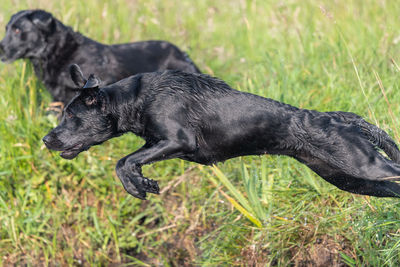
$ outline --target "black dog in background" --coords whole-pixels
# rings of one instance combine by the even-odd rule
[[[118,161],[116,168],[117,174],[127,192],[140,199],[146,199],[146,192],[159,193],[158,183],[142,176],[141,165],[174,158],[178,158],[203,164],[211,164],[231,158],[246,155],[278,154],[290,156],[305,164],[323,178],[340,189],[354,193],[382,197],[400,197],[400,185],[389,180],[400,180],[400,152],[392,139],[382,130],[354,114],[345,112],[323,112],[301,109],[269,99],[232,89],[222,81],[206,75],[171,71],[138,74],[99,89],[100,81],[92,75],[86,81],[77,65],[72,65],[70,70],[73,82],[83,90],[65,108],[61,123],[42,139],[48,148],[60,151],[63,158],[72,159],[81,152],[114,137],[130,132],[142,137],[146,142],[143,147]],[[383,156],[376,148],[382,149],[392,160]]]
[[[175,45],[165,41],[147,41],[114,45],[105,45],[92,40],[64,25],[49,13],[42,10],[24,10],[13,15],[6,27],[6,35],[0,43],[0,60],[10,62],[22,58],[31,59],[36,74],[50,92],[55,101],[60,101],[66,104],[75,94],[76,87],[71,81],[67,67],[73,63],[78,63],[86,73],[98,73],[103,79],[102,85],[110,84],[128,76],[143,72],[151,72],[159,70],[174,69],[189,72],[201,72],[186,54],[178,49]]]

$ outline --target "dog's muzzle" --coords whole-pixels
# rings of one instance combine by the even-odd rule
[[[4,62],[8,61],[7,60],[3,44],[0,42],[0,60]]]
[[[49,134],[44,137],[43,137],[42,141],[43,141],[47,148],[54,150],[62,150],[63,145],[61,141],[57,138],[51,133],[49,133]]]

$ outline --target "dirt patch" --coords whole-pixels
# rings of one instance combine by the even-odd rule
[[[215,224],[209,221],[205,224],[201,219],[201,208],[193,203],[188,207],[183,200],[183,196],[174,192],[174,188],[182,182],[183,178],[179,176],[176,180],[167,185],[167,190],[160,195],[164,207],[166,207],[165,212],[161,218],[147,223],[145,216],[139,223],[146,227],[146,231],[139,233],[137,237],[141,239],[144,244],[147,243],[147,239],[152,240],[160,245],[156,247],[151,247],[147,246],[146,249],[138,253],[136,248],[122,250],[121,253],[133,257],[151,266],[162,266],[166,265],[175,266],[196,266],[196,260],[202,252],[197,244],[198,240],[207,233],[216,228]],[[147,210],[150,203],[145,201],[141,203],[140,210]],[[191,177],[191,181],[195,183],[196,178]],[[123,263],[130,262],[127,258]]]
[[[270,254],[269,251],[258,244],[253,244],[242,248],[240,258],[237,263],[238,266],[267,266],[268,261],[269,259],[268,255]]]
[[[352,251],[348,241],[342,237],[336,238],[336,240],[330,236],[326,235],[316,238],[313,242],[301,247],[296,247],[291,249],[292,259],[292,263],[297,267],[313,266],[318,267],[342,267],[347,266],[343,261],[339,252],[352,256],[354,251]]]

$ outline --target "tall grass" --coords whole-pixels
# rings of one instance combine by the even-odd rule
[[[37,80],[28,61],[17,61],[11,65],[0,64],[0,262],[4,265],[92,265],[129,264],[141,266],[224,265],[265,265],[274,266],[301,265],[321,262],[328,251],[331,265],[341,262],[355,266],[396,266],[400,264],[399,235],[399,200],[358,196],[343,192],[324,181],[303,165],[292,159],[272,156],[236,158],[213,167],[201,166],[179,160],[160,162],[144,168],[145,175],[158,180],[165,192],[142,202],[125,193],[114,171],[117,160],[140,147],[144,141],[130,134],[114,139],[81,154],[72,161],[61,159],[57,153],[48,151],[40,140],[57,122],[56,117],[47,112],[51,99],[43,85]],[[0,0],[0,36],[4,35],[4,27],[11,15],[21,9],[41,7],[48,10],[66,24],[92,38],[105,43],[116,43],[150,39],[170,40],[186,51],[204,72],[220,77],[237,89],[271,98],[304,108],[322,110],[340,110],[354,112],[377,124],[398,141],[399,88],[400,36],[398,16],[400,7],[395,1],[373,0],[331,1],[220,0],[188,1],[169,0],[133,1],[124,0],[108,1],[34,1],[26,0],[10,1]]]

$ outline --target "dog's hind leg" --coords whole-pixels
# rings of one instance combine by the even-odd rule
[[[353,193],[378,197],[395,197],[400,198],[400,185],[396,183],[388,181],[374,181],[357,178],[344,175],[339,177],[334,178],[330,177],[331,178],[322,177],[327,181],[336,186],[340,189],[346,191]]]
[[[332,115],[336,115],[343,119],[345,122],[353,124],[360,128],[363,134],[367,137],[370,142],[376,146],[384,151],[388,156],[391,159],[395,162],[400,164],[400,151],[394,140],[383,130],[376,126],[367,122],[361,117],[353,113],[347,112],[327,112]]]
[[[326,181],[345,191],[358,194],[380,197],[400,197],[400,185],[394,182],[382,180],[385,178],[380,179],[378,177],[398,175],[400,174],[400,172],[394,172],[386,173],[382,170],[381,176],[375,177],[376,179],[372,180],[373,177],[369,176],[366,172],[359,174],[367,177],[353,175],[349,173],[348,170],[342,169],[337,166],[334,167],[320,159],[313,157],[302,156],[304,157],[297,157],[298,160],[306,165]],[[370,167],[374,169],[374,166]]]
[[[320,139],[314,140],[311,148],[307,148],[306,153],[296,155],[296,159],[305,164],[323,178],[327,181],[341,189],[353,193],[382,197],[400,197],[400,185],[393,182],[400,179],[400,165],[388,159],[379,153],[369,140],[353,126],[346,126],[344,127],[332,127],[328,132],[335,137],[333,142],[326,142],[321,145]],[[329,140],[325,136],[322,141]],[[315,148],[316,143],[321,146]]]
[[[400,163],[400,151],[397,146],[393,139],[384,131],[376,126],[369,123],[363,120],[358,122],[359,127],[361,128],[363,132],[369,139],[372,143],[384,151],[390,159],[397,163]]]

